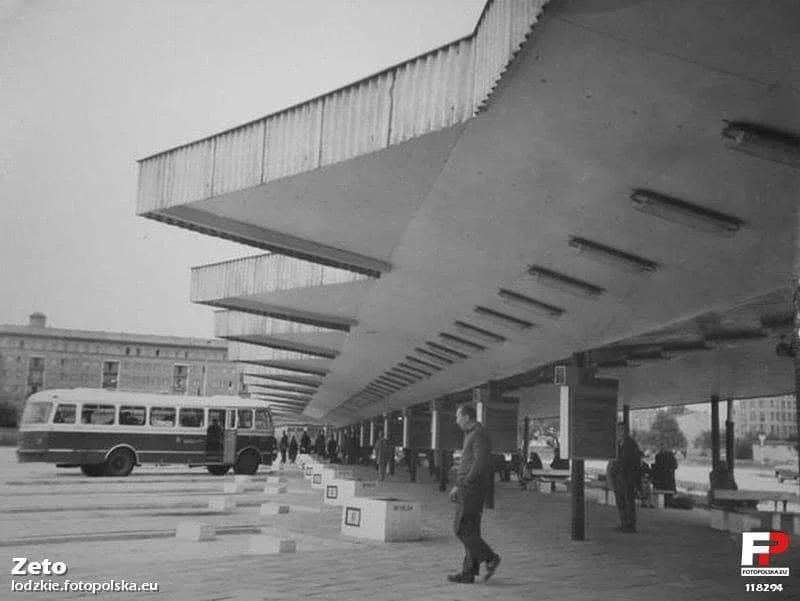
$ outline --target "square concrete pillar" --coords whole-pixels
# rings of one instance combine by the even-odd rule
[[[214,540],[216,536],[214,525],[198,522],[179,522],[176,531],[176,539],[198,542]]]
[[[414,501],[390,498],[376,498],[356,497],[350,499],[343,505],[342,512],[341,530],[342,534],[355,537],[386,542],[417,540],[421,538],[421,504]]]
[[[329,505],[341,505],[345,503],[350,499],[356,497],[367,497],[375,494],[377,490],[377,481],[345,480],[332,480],[326,483],[324,491],[323,500],[324,504]]]
[[[265,503],[260,506],[259,515],[273,515],[286,514],[290,512],[290,505],[283,505],[272,503]]]
[[[236,507],[236,503],[235,499],[229,496],[218,496],[209,498],[209,510],[222,513],[231,513]]]
[[[249,554],[270,554],[293,553],[296,551],[296,542],[293,538],[279,537],[262,534],[251,535],[249,550]]]

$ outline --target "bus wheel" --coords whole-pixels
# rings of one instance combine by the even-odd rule
[[[132,452],[126,449],[115,449],[106,460],[104,467],[104,475],[114,477],[125,477],[130,474],[135,464],[135,458]]]
[[[260,464],[260,458],[259,454],[253,451],[246,451],[240,455],[234,467],[235,474],[252,475],[256,473]]]
[[[103,475],[105,466],[102,464],[85,464],[80,466],[80,469],[83,474],[90,477],[98,477]]]
[[[213,475],[220,476],[225,475],[229,470],[231,466],[212,465],[208,465],[210,466],[206,466],[209,473]]]

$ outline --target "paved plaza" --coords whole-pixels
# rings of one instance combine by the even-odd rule
[[[421,501],[423,508],[423,541],[385,544],[340,535],[341,509],[323,505],[321,491],[313,490],[300,473],[287,468],[288,492],[268,499],[263,490],[267,467],[254,477],[253,488],[236,495],[237,509],[227,516],[208,512],[208,499],[221,496],[224,482],[233,480],[183,468],[139,468],[127,479],[88,479],[74,470],[14,465],[10,451],[2,449],[3,477],[0,483],[0,528],[6,564],[1,598],[44,599],[78,599],[94,597],[86,592],[5,593],[11,589],[12,556],[63,562],[69,567],[67,575],[31,577],[54,580],[158,582],[159,593],[97,593],[100,599],[289,600],[293,599],[352,600],[401,600],[634,599],[638,600],[788,598],[800,589],[800,540],[795,536],[788,552],[772,563],[797,569],[789,578],[746,579],[739,576],[740,537],[711,530],[706,510],[641,509],[639,534],[629,535],[616,532],[616,509],[590,503],[586,505],[587,541],[571,541],[569,495],[521,491],[515,482],[497,484],[496,509],[485,512],[485,536],[502,556],[502,564],[492,580],[471,585],[450,584],[444,576],[459,569],[463,551],[452,533],[453,506],[423,468],[418,483],[410,483],[404,468],[379,486],[377,495]],[[249,537],[258,532],[295,539],[297,552],[277,555],[249,555]],[[182,520],[214,524],[218,538],[205,542],[177,541],[173,531]],[[745,593],[745,582],[781,582],[785,593]],[[269,500],[292,506],[289,514],[259,516],[259,506]]]

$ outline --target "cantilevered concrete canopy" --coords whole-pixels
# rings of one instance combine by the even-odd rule
[[[800,36],[796,35],[800,6],[796,2],[579,0],[544,2],[533,0],[493,0],[470,36],[336,92],[234,130],[142,160],[138,212],[144,216],[243,242],[274,253],[194,270],[192,301],[272,319],[232,332],[217,324],[219,335],[274,350],[241,348],[242,359],[269,368],[307,372],[320,379],[305,414],[340,422],[410,405],[491,380],[502,380],[582,351],[598,349],[599,362],[618,367],[658,354],[657,369],[696,367],[697,377],[680,379],[638,366],[639,380],[625,371],[620,394],[658,404],[690,399],[705,367],[726,375],[723,395],[748,396],[753,390],[786,392],[791,368],[773,357],[779,333],[786,333],[797,249],[800,161],[792,136],[800,133]],[[669,393],[657,398],[647,381],[669,383]],[[735,377],[740,360],[753,366],[753,378]],[[292,332],[281,320],[326,329]]]

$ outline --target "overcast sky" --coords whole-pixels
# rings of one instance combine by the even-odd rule
[[[473,28],[486,0],[0,0],[0,324],[25,324],[33,311],[45,312],[52,327],[209,337],[213,335],[212,310],[189,303],[189,267],[260,252],[135,216],[137,159],[260,117],[331,90],[465,35]]]

